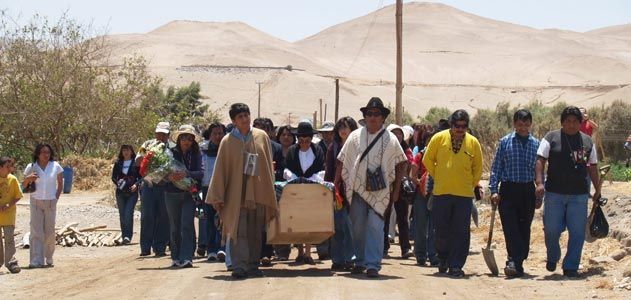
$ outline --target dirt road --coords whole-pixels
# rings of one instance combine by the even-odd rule
[[[12,275],[3,268],[0,272],[0,299],[156,299],[385,299],[437,299],[494,299],[509,298],[582,299],[586,298],[631,299],[631,292],[613,288],[615,281],[621,277],[621,266],[631,264],[631,258],[627,257],[615,265],[590,265],[585,256],[582,272],[587,275],[583,279],[569,280],[560,275],[561,271],[550,273],[545,270],[545,247],[535,231],[540,230],[540,220],[535,220],[531,258],[526,262],[527,277],[519,279],[507,279],[503,276],[491,277],[482,258],[481,249],[488,224],[488,210],[481,209],[481,228],[473,230],[471,252],[465,268],[468,275],[462,279],[453,279],[437,274],[436,268],[418,267],[413,259],[404,260],[396,258],[385,258],[381,278],[374,280],[346,273],[331,273],[329,261],[320,262],[315,266],[296,265],[292,263],[274,263],[271,268],[263,268],[267,277],[235,281],[222,263],[208,263],[203,259],[196,259],[192,269],[169,270],[170,258],[139,258],[138,235],[139,225],[136,219],[134,242],[131,246],[91,248],[79,247],[65,248],[58,246],[55,255],[55,267],[47,269],[24,269],[20,274]],[[82,225],[103,224],[117,228],[117,212],[102,201],[108,193],[79,193],[65,196],[60,200],[58,226],[77,219]],[[28,201],[24,201],[18,208],[18,229],[23,232],[28,230]],[[503,265],[505,258],[502,233],[498,230],[495,235],[497,244],[496,256],[499,266]],[[608,239],[597,245],[586,246],[586,253],[597,251],[607,245],[617,245],[617,241]],[[28,266],[28,250],[19,249],[17,256],[22,266]],[[397,256],[400,249],[396,245],[390,249],[390,255]]]

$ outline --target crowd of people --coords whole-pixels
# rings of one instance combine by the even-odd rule
[[[129,244],[133,236],[133,215],[137,202],[141,200],[140,256],[170,256],[172,268],[192,268],[195,254],[212,262],[223,262],[235,278],[259,277],[264,275],[260,267],[270,266],[272,261],[289,261],[292,247],[297,248],[296,263],[315,264],[312,247],[320,260],[332,259],[332,271],[378,277],[393,238],[392,229],[397,226],[402,259],[415,258],[418,265],[434,267],[454,278],[465,276],[464,268],[469,252],[473,199],[481,199],[484,190],[480,185],[484,156],[477,138],[471,134],[469,113],[459,109],[438,124],[416,124],[412,126],[385,125],[390,110],[375,96],[361,110],[363,120],[344,117],[316,128],[307,120],[301,121],[296,128],[286,125],[276,127],[268,117],[251,120],[249,106],[237,102],[229,108],[230,124],[212,123],[200,133],[193,125],[183,125],[172,132],[168,122],[157,123],[155,138],[144,142],[136,154],[134,145],[122,145],[113,167],[111,179],[115,187],[123,244]],[[561,129],[552,131],[539,140],[531,132],[533,117],[529,111],[520,108],[513,116],[514,130],[500,140],[493,160],[489,183],[491,204],[498,207],[507,247],[506,276],[521,277],[525,273],[523,262],[528,258],[531,226],[535,210],[545,204],[543,218],[547,251],[547,270],[554,272],[561,257],[559,242],[561,231],[569,231],[568,249],[562,263],[563,275],[576,278],[585,235],[590,184],[594,185],[593,200],[600,197],[596,151],[590,135],[598,127],[578,107],[568,106],[562,112],[560,118]],[[30,268],[52,267],[55,244],[55,225],[56,205],[62,190],[62,170],[50,145],[41,144],[36,147],[21,184],[14,175],[15,162],[7,157],[0,158],[0,226],[6,240],[0,247],[0,261],[13,273],[19,272],[13,239],[17,201],[30,192]],[[266,229],[268,222],[280,214],[276,186],[279,182],[327,183],[334,188],[334,236],[318,245],[268,245]],[[149,182],[142,177],[138,166],[148,148],[164,144],[184,169],[170,174],[159,182]],[[172,182],[188,178],[200,184],[201,201],[194,201],[200,195],[179,189]]]

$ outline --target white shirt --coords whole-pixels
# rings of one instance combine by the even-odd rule
[[[122,170],[122,172],[124,175],[128,175],[129,171],[130,168],[132,164],[132,160],[125,160],[123,163]]]
[[[57,188],[63,188],[61,187],[57,187],[57,174],[63,173],[63,169],[58,162],[54,161],[50,161],[44,170],[36,163],[28,164],[24,172],[25,176],[29,175],[34,172],[40,177],[35,181],[36,185],[36,191],[31,194],[31,198],[39,200],[56,200],[56,196]]]
[[[313,164],[315,160],[315,155],[311,147],[309,147],[307,151],[303,151],[299,150],[299,160],[303,173],[305,173]]]

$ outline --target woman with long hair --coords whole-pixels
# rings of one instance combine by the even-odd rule
[[[30,263],[29,268],[54,267],[53,256],[55,248],[55,224],[57,203],[61,194],[63,186],[63,169],[58,162],[55,161],[55,154],[53,148],[48,144],[38,144],[33,152],[32,163],[28,164],[24,172],[26,176],[23,182],[23,186],[28,186],[35,183],[35,191],[30,194]]]
[[[119,213],[120,224],[123,240],[122,244],[126,245],[130,243],[133,235],[133,221],[134,211],[138,198],[138,188],[142,179],[139,173],[139,167],[134,163],[136,156],[134,149],[131,145],[122,145],[119,151],[118,157],[113,167],[111,178],[116,187],[116,201]]]
[[[354,255],[354,249],[352,231],[352,226],[349,215],[349,202],[345,199],[344,186],[336,186],[336,193],[342,197],[342,203],[337,203],[334,213],[334,227],[335,233],[331,241],[331,251],[332,265],[331,269],[334,271],[350,271],[353,266],[352,259]],[[337,157],[351,132],[358,128],[357,122],[351,117],[342,117],[336,123],[333,130],[334,134],[334,139],[327,151],[325,166],[325,181],[334,182],[335,178]]]

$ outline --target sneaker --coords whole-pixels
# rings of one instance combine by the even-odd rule
[[[401,258],[407,259],[413,257],[414,257],[414,253],[410,250],[407,250],[403,252],[401,256],[403,257]]]
[[[262,270],[258,269],[255,269],[247,271],[247,275],[250,277],[263,277],[265,276]]]
[[[351,269],[351,274],[362,274],[366,269],[365,267],[361,266],[356,266]]]
[[[557,263],[548,261],[547,263],[546,261],[546,269],[550,272],[554,272],[556,269],[556,264]]]
[[[172,268],[176,268],[180,266],[180,262],[177,260],[172,260],[172,262],[170,266]]]
[[[7,266],[7,267],[12,274],[16,274],[21,272],[21,269],[17,263],[14,263]]]
[[[206,255],[206,249],[204,248],[198,247],[196,251],[196,252],[198,256],[202,257]]]
[[[243,269],[241,268],[237,268],[232,271],[231,276],[236,279],[244,279],[248,277],[248,273]]]
[[[54,268],[54,263],[50,262],[51,263],[46,263],[44,267],[47,268]]]
[[[368,269],[366,272],[367,277],[372,278],[378,278],[380,276],[378,270],[376,269]]]
[[[452,277],[457,278],[461,278],[465,276],[465,275],[464,271],[460,268],[449,268],[449,270],[447,274]]]
[[[220,262],[225,262],[226,257],[226,253],[223,251],[218,251],[217,254],[217,260]]]
[[[122,244],[125,245],[129,245],[131,243],[131,239],[127,237],[123,238]]]
[[[445,260],[440,259],[439,261],[438,268],[439,273],[447,273],[448,269],[447,261]]]
[[[166,252],[156,252],[155,255],[157,257],[162,257],[167,256]]]
[[[192,261],[188,260],[184,260],[179,266],[179,268],[192,268],[193,266]]]
[[[426,266],[426,261],[428,261],[424,258],[418,258],[417,256],[416,260],[416,264],[420,266]]]
[[[149,251],[141,251],[140,255],[138,255],[142,257],[147,256],[148,256],[152,253]]]
[[[267,267],[271,266],[271,261],[269,257],[264,257],[260,260],[262,266]]]
[[[233,271],[234,270],[232,266],[233,265],[230,265],[226,267],[227,271]]]
[[[207,261],[210,262],[216,262],[218,260],[218,256],[217,253],[214,253],[212,252],[208,254]]]
[[[580,274],[576,271],[578,270],[563,270],[563,275],[569,278],[580,278]]]
[[[29,264],[29,269],[43,268],[43,265],[37,264]]]
[[[504,272],[507,277],[516,277],[519,272],[518,271],[514,262],[512,261],[507,261],[506,263],[506,267],[504,268]]]

